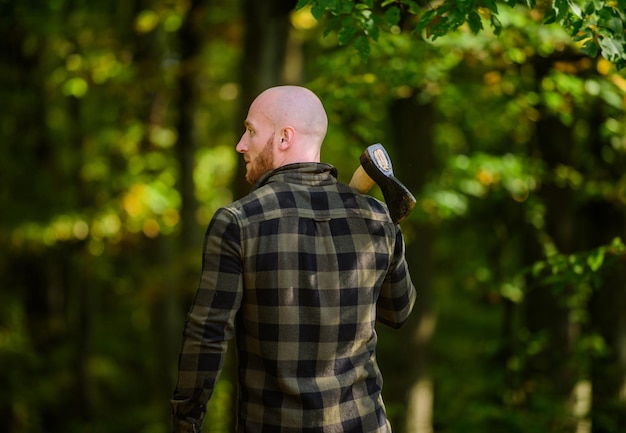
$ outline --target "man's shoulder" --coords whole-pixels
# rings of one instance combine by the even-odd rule
[[[224,210],[235,215],[241,220],[257,216],[262,216],[266,214],[268,210],[278,209],[278,197],[281,191],[289,190],[283,185],[275,183],[267,184],[255,189],[243,197],[223,207]]]
[[[387,207],[384,202],[370,195],[362,194],[345,184],[338,182],[331,186],[321,187],[310,187],[282,182],[272,182],[255,189],[245,196],[222,208],[230,213],[241,222],[252,222],[258,220],[276,218],[292,215],[309,216],[309,214],[314,216],[325,211],[334,217],[343,217],[349,215],[358,215],[363,218],[382,222],[386,222],[389,218]]]
[[[346,184],[338,183],[338,192],[345,203],[351,203],[350,207],[358,208],[368,213],[371,218],[378,220],[386,220],[388,215],[388,210],[385,202],[371,195],[358,192],[353,188]]]

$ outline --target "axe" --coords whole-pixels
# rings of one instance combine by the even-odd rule
[[[364,195],[372,188],[375,183],[379,186],[389,209],[390,215],[394,223],[398,224],[408,216],[416,204],[416,200],[412,193],[394,176],[391,159],[382,145],[378,143],[369,146],[360,156],[360,165],[356,170],[353,175],[349,185]]]

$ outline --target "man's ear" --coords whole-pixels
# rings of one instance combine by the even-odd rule
[[[280,141],[279,146],[280,150],[287,150],[293,143],[294,137],[295,139],[295,132],[294,128],[290,127],[285,127],[281,130]]]

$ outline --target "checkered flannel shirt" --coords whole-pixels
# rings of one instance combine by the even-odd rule
[[[381,395],[382,379],[375,357],[376,338],[375,321],[397,328],[407,319],[415,301],[415,292],[406,264],[403,238],[399,226],[393,224],[383,203],[369,196],[360,194],[336,180],[336,170],[326,163],[299,163],[285,166],[265,175],[249,195],[216,212],[204,239],[202,273],[195,300],[187,316],[179,362],[178,383],[172,399],[174,431],[187,432],[200,431],[206,406],[222,367],[228,341],[236,335],[239,382],[237,431],[273,433],[391,432]]]

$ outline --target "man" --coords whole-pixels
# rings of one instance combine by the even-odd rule
[[[236,147],[246,162],[246,179],[255,186],[249,195],[216,212],[205,235],[201,278],[194,303],[188,314],[179,361],[178,383],[172,399],[174,432],[198,432],[201,428],[205,410],[223,363],[228,341],[236,334],[238,369],[238,432],[288,433],[371,432],[391,432],[381,395],[382,379],[375,357],[376,340],[375,321],[397,328],[404,323],[413,307],[415,294],[404,256],[404,241],[399,227],[393,223],[384,204],[337,181],[335,167],[320,162],[320,150],[329,123],[321,101],[310,90],[292,85],[267,89],[252,102],[245,124],[245,131]]]

